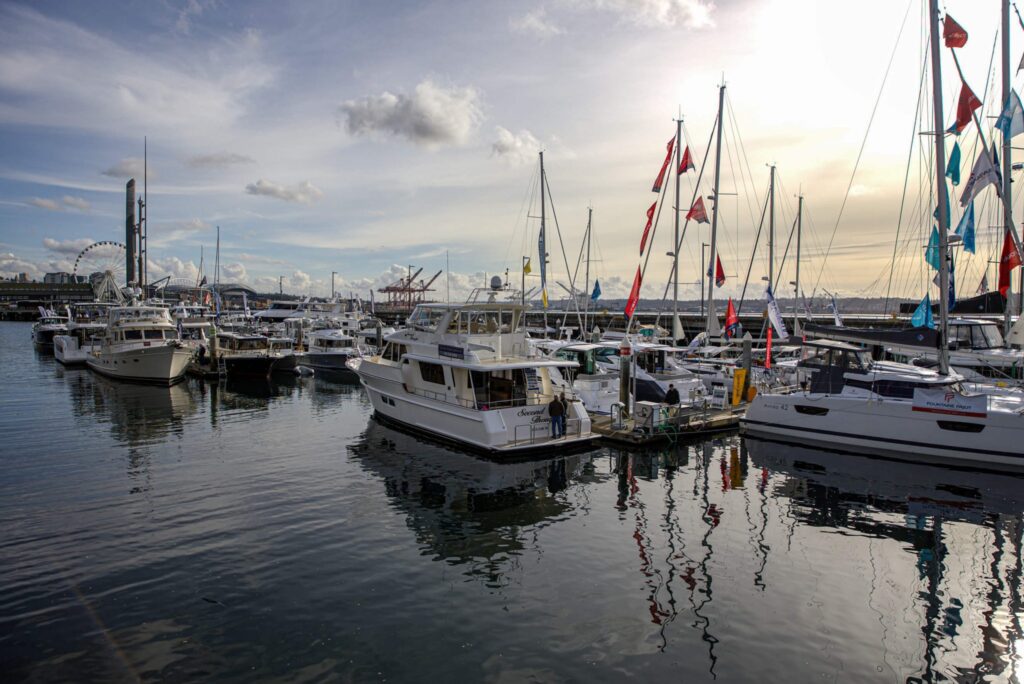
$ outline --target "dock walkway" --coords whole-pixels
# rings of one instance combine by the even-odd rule
[[[640,447],[668,442],[674,442],[680,439],[711,433],[737,429],[747,406],[747,402],[722,408],[681,408],[673,414],[664,416],[656,423],[652,420],[638,424],[635,418],[627,418],[620,422],[613,422],[612,416],[597,416],[592,419],[591,427],[594,432],[600,434],[603,439],[614,443]]]

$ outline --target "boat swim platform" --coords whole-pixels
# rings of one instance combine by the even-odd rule
[[[663,417],[659,423],[638,424],[636,419],[632,417],[624,419],[620,424],[614,423],[611,416],[592,416],[591,427],[592,431],[600,435],[602,440],[616,444],[637,447],[652,446],[709,434],[738,429],[740,420],[746,411],[747,402],[736,405],[731,405],[724,408],[681,408],[673,414]]]

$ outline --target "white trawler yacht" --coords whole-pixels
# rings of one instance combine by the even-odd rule
[[[41,349],[48,351],[52,349],[53,339],[56,335],[61,335],[66,333],[67,329],[66,325],[68,320],[67,317],[60,316],[51,311],[47,311],[42,307],[40,307],[40,317],[32,327],[31,333],[34,344]]]
[[[93,350],[87,360],[89,368],[99,373],[120,379],[167,384],[173,384],[184,377],[188,364],[194,352],[180,341],[178,331],[170,317],[168,309],[161,307],[132,305],[115,307],[110,310],[106,329],[98,349]]]
[[[555,449],[586,444],[595,439],[585,407],[572,393],[566,392],[566,436],[553,439],[548,407],[560,390],[552,383],[551,368],[577,368],[576,362],[532,356],[524,326],[523,306],[516,302],[495,300],[502,293],[500,278],[494,277],[489,290],[475,290],[465,305],[421,304],[412,312],[406,328],[389,336],[380,355],[351,360],[348,365],[358,374],[379,417],[442,439],[489,452],[514,453],[537,449]],[[477,301],[485,291],[488,301]]]

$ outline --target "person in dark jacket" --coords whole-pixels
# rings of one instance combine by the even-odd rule
[[[564,415],[565,407],[560,398],[556,395],[548,407],[548,412],[551,420],[552,438],[557,438],[562,428]]]
[[[560,402],[562,406],[562,414],[560,417],[559,423],[560,435],[564,438],[566,434],[566,415],[568,411],[568,404],[567,404],[564,392],[560,394]]]
[[[671,407],[677,406],[680,402],[680,396],[678,391],[671,382],[665,396],[664,403]]]

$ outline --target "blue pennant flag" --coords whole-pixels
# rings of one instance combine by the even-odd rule
[[[960,182],[961,151],[957,142],[954,142],[945,174],[951,181],[954,186],[958,186]]]
[[[1001,131],[1004,137],[1011,139],[1020,133],[1024,132],[1024,106],[1022,106],[1021,99],[1015,91],[1011,91],[1003,110],[995,123],[995,127]]]
[[[911,319],[911,325],[914,327],[921,327],[936,328],[931,308],[930,295],[927,293],[915,311]]]
[[[976,254],[974,205],[972,200],[967,209],[961,218],[956,228],[955,233],[961,237],[965,251]]]
[[[950,194],[947,190],[946,197],[947,221],[951,222],[952,218],[950,200]],[[933,216],[936,221],[940,221],[939,210],[937,205],[933,212]]]
[[[591,300],[596,302],[602,294],[599,282],[596,278],[592,294],[591,295]]]
[[[937,227],[934,226],[927,246],[925,255],[926,261],[931,267],[937,271],[940,269],[940,259],[939,236]]]

